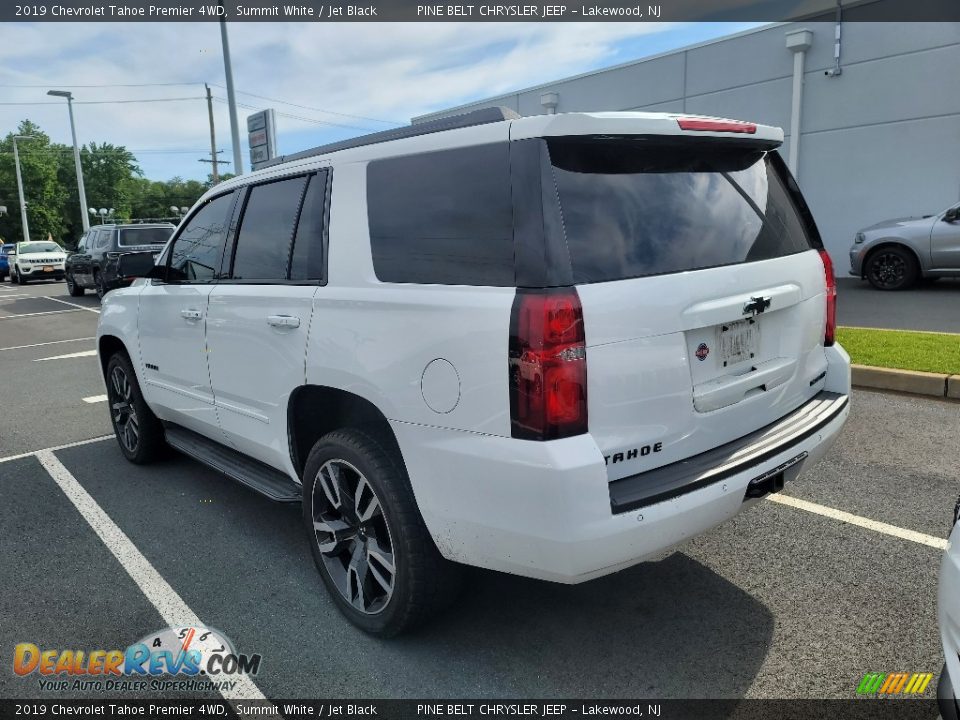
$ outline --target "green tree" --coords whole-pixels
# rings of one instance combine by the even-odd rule
[[[48,235],[62,242],[67,231],[63,210],[66,194],[58,176],[63,147],[51,143],[49,137],[34,123],[29,120],[24,120],[0,142],[0,204],[8,206],[8,213],[0,219],[0,235],[9,241],[19,241],[23,236],[14,162],[13,135],[28,135],[32,138],[17,141],[31,239],[45,239]]]

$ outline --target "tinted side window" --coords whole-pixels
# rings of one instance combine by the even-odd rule
[[[375,272],[380,281],[422,283],[509,286],[515,283],[512,218],[508,143],[500,143],[381,160],[369,163],[367,174],[367,191],[370,238]]]
[[[208,282],[218,277],[226,236],[228,221],[228,213],[232,205],[233,192],[211,199],[187,223],[173,245],[168,277],[171,281],[192,282]]]
[[[294,228],[306,178],[300,177],[251,187],[239,230],[233,264],[232,279],[282,280],[287,278],[287,270]]]
[[[327,173],[322,171],[310,178],[301,210],[295,238],[290,270],[290,280],[324,280],[325,224],[325,208]]]
[[[102,229],[98,231],[96,246],[97,250],[103,248],[107,245],[112,232],[111,230]]]

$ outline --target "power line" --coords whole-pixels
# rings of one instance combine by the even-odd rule
[[[195,85],[201,85],[201,82],[183,82],[181,83],[146,83],[124,84],[65,84],[61,83],[39,84],[0,84],[0,88],[50,88],[51,86],[77,88],[103,88],[122,87],[126,88],[135,87],[165,87]]]
[[[194,97],[164,98],[132,99],[119,99],[95,101],[74,101],[74,105],[126,104],[137,103],[174,102],[196,100],[202,100],[206,98],[199,96]],[[62,102],[52,101],[38,101],[34,102],[0,102],[0,106],[26,106],[49,105],[62,105]]]
[[[325,109],[301,105],[287,101],[238,90],[236,90],[237,93],[256,98],[314,112],[319,112],[338,116],[348,118],[358,119],[387,124],[398,125],[405,125],[406,123],[385,120],[363,116],[327,110]],[[210,83],[211,86],[222,88],[224,87],[214,83]]]
[[[373,130],[370,128],[345,124],[294,115],[288,113],[276,112],[276,115],[305,122],[328,126],[337,127],[368,132]],[[246,109],[256,110],[257,106],[238,102],[236,105]],[[226,105],[227,101],[221,98],[214,97],[213,100]]]

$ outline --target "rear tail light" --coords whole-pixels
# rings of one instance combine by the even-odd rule
[[[825,249],[819,249],[819,254],[824,267],[826,291],[826,318],[824,338],[824,347],[833,345],[835,341],[836,321],[836,304],[837,290],[832,261],[828,253]]]
[[[677,122],[681,130],[694,131],[729,132],[738,133],[755,134],[757,129],[755,124],[746,122],[723,120],[715,120],[692,118],[679,118]]]
[[[587,367],[585,337],[582,309],[576,288],[558,288],[539,290],[521,289],[517,293],[512,307],[508,359],[512,437],[535,440],[551,440],[587,433]]]

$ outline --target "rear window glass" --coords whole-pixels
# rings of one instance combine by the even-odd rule
[[[434,284],[512,286],[515,280],[513,246],[512,211],[508,143],[502,143],[426,153],[371,162],[367,172],[369,227],[375,273],[380,281]]]
[[[144,227],[142,228],[126,228],[120,230],[119,244],[125,246],[150,245],[162,245],[166,243],[175,229],[171,227]]]
[[[808,250],[812,247],[800,219],[765,151],[740,147],[623,139],[559,139],[547,141],[575,283],[608,281],[763,260]]]

